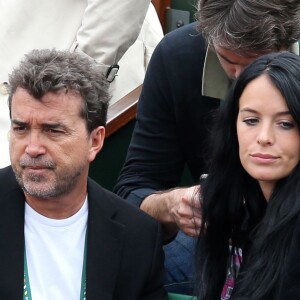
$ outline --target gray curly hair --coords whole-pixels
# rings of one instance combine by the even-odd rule
[[[40,50],[33,50],[24,56],[24,58],[9,76],[9,93],[8,104],[11,117],[11,106],[13,99],[13,95],[18,88],[22,88],[39,101],[48,92],[54,92],[63,89],[67,92],[70,91],[80,94],[83,100],[80,114],[85,119],[88,132],[90,132],[97,127],[106,125],[107,113],[110,97],[108,90],[109,84],[102,72],[102,68],[93,60],[84,54],[78,53],[72,53],[68,51],[58,51],[54,49],[44,49]]]

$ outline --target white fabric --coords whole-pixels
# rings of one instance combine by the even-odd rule
[[[86,199],[84,204],[80,210],[74,215],[66,219],[60,220],[50,219],[41,215],[34,210],[26,203],[25,210],[25,244],[28,270],[32,299],[45,300],[53,300],[80,299],[80,295],[83,261],[85,237],[87,225],[88,211],[88,204]]]
[[[150,3],[142,28],[137,40],[135,42],[127,51],[119,62],[120,69],[115,79],[111,85],[111,91],[112,95],[111,104],[112,104],[123,97],[131,91],[143,83],[147,67],[154,50],[157,45],[164,36],[161,24],[156,11],[152,3]]]
[[[62,0],[0,0],[0,82],[7,81],[7,74],[10,73],[12,67],[18,63],[21,57],[30,50],[34,48],[53,48],[69,50],[74,49],[81,51],[92,57],[101,63],[109,65],[118,62],[128,48],[136,39],[139,33],[145,17],[149,4],[149,0],[124,0],[120,1],[116,0]]]

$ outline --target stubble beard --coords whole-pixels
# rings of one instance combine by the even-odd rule
[[[17,169],[13,167],[16,179],[20,186],[26,194],[36,198],[46,199],[61,196],[71,191],[76,185],[83,171],[84,167],[81,165],[76,168],[77,169],[68,170],[59,173],[55,172],[55,168],[49,168],[50,172],[52,173],[50,177],[43,174],[35,174],[31,173],[27,174],[24,173],[23,168]]]

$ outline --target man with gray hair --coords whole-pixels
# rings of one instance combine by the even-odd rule
[[[117,300],[140,299],[168,299],[163,288],[163,253],[161,245],[160,224],[150,216],[130,205],[117,196],[104,189],[88,177],[89,165],[101,149],[104,141],[107,110],[110,97],[108,93],[108,83],[97,64],[93,60],[82,54],[67,51],[45,50],[32,50],[22,61],[9,77],[10,90],[9,99],[9,107],[11,122],[11,130],[9,139],[11,166],[0,170],[0,202],[2,215],[0,223],[0,246],[1,268],[0,283],[1,299],[113,299]]]
[[[187,25],[166,35],[157,47],[151,59],[146,75],[138,107],[137,120],[125,163],[114,191],[160,221],[164,226],[166,239],[174,238],[164,248],[165,252],[167,275],[165,282],[168,291],[191,294],[193,290],[194,272],[194,237],[198,235],[201,225],[201,211],[198,199],[199,179],[200,175],[207,172],[203,155],[212,119],[212,112],[218,108],[231,83],[249,63],[263,54],[275,51],[288,50],[299,54],[299,46],[297,42],[300,38],[300,0],[199,0],[197,14],[198,22]],[[193,179],[192,187],[178,187],[185,167],[190,171]]]
[[[138,37],[149,6],[150,0],[109,0],[94,0],[90,1],[84,0],[43,0],[39,1],[33,0],[12,0],[8,1],[0,1],[0,26],[1,30],[0,49],[0,169],[9,165],[8,137],[10,125],[7,103],[8,93],[8,75],[26,53],[33,49],[58,49],[84,53],[98,62],[105,73],[108,81],[114,81],[111,85],[112,91],[115,88],[115,76],[119,68],[118,64],[123,55]]]

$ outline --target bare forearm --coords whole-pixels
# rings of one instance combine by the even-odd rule
[[[160,221],[164,228],[165,232],[165,238],[168,239],[176,234],[179,229],[180,229],[188,235],[193,236],[198,236],[201,225],[201,212],[199,198],[199,186],[192,186],[194,187],[182,188],[178,188],[161,192],[157,192],[146,197],[141,204],[140,208],[159,221]]]
[[[172,215],[170,212],[169,202],[170,202],[174,192],[174,190],[167,190],[169,191],[159,192],[150,195],[144,199],[140,207],[144,211],[156,219],[162,224],[165,231],[165,239],[169,238],[176,234],[178,230],[178,227],[174,220]]]

